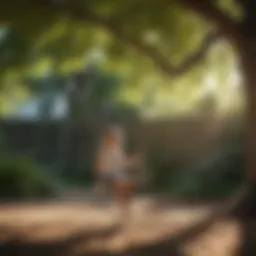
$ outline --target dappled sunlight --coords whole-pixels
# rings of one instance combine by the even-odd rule
[[[235,255],[240,247],[241,237],[240,227],[237,222],[233,221],[223,221],[217,223],[211,228],[206,232],[202,234],[198,237],[196,239],[192,239],[192,242],[188,241],[184,246],[184,251],[187,256],[194,256],[215,255],[222,256]]]
[[[7,0],[0,9],[0,200],[0,256],[168,256],[256,256],[255,220],[248,218],[256,215],[256,159],[255,133],[256,129],[255,56],[255,39],[256,9],[255,0],[149,0],[145,1],[139,0],[67,0],[63,1],[43,0]],[[230,204],[226,200],[242,190],[242,195]]]
[[[104,209],[104,205],[99,208],[86,203],[67,203],[21,204],[15,207],[1,207],[0,222],[0,227],[4,227],[5,233],[1,235],[1,246],[0,251],[11,243],[16,243],[20,244],[20,253],[26,250],[30,247],[43,246],[51,253],[58,253],[53,255],[59,255],[64,247],[66,255],[80,255],[105,251],[111,253],[118,253],[138,247],[150,246],[170,238],[181,242],[184,240],[182,233],[186,236],[187,230],[208,219],[216,207],[207,205],[187,205],[183,203],[170,203],[163,208],[154,208],[154,199],[146,198],[135,200],[133,207],[133,215],[127,227],[123,229],[116,229],[115,217],[117,212],[114,204],[112,208]],[[194,237],[191,232],[191,238],[187,237],[183,244],[180,245],[181,250],[189,256],[202,256],[204,252],[208,255],[222,255],[228,256],[233,254],[237,249],[239,238],[239,228],[236,222],[223,219],[217,222]],[[173,246],[171,241],[169,246]],[[151,202],[150,204],[144,202]]]

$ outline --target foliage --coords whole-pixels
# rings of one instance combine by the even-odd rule
[[[146,159],[147,165],[151,168],[148,170],[151,174],[151,182],[150,186],[155,189],[158,190],[164,190],[170,186],[170,182],[174,179],[172,179],[173,174],[176,170],[172,165],[172,161],[169,157],[168,161],[162,157],[161,158],[161,153],[156,150],[149,152]]]
[[[109,0],[105,1],[100,0],[94,1],[65,1],[65,4],[60,3],[56,10],[46,5],[40,5],[40,1],[37,1],[39,5],[34,4],[26,0],[21,0],[19,3],[11,1],[5,2],[4,8],[1,8],[1,15],[8,25],[11,24],[11,31],[16,31],[16,34],[20,35],[20,42],[27,45],[35,45],[37,55],[53,56],[58,59],[68,57],[72,54],[80,55],[92,45],[106,45],[106,47],[112,55],[118,57],[121,52],[123,56],[129,57],[122,47],[115,42],[111,41],[106,35],[90,23],[85,22],[88,26],[77,22],[76,16],[69,18],[68,12],[74,10],[89,11],[95,14],[100,19],[114,21],[122,27],[126,34],[134,36],[140,36],[144,37],[149,31],[161,31],[161,40],[157,40],[157,44],[167,50],[167,52],[177,55],[180,52],[188,51],[187,46],[191,49],[195,43],[192,41],[198,40],[198,28],[204,28],[206,24],[202,24],[197,18],[189,13],[185,16],[180,16],[181,9],[176,6],[167,4],[163,1],[148,1],[147,5],[139,1],[113,1]],[[133,20],[129,16],[132,9],[137,11],[133,13]],[[63,7],[67,12],[60,11]],[[189,40],[180,40],[185,37]],[[188,29],[191,33],[187,34]],[[62,43],[65,38],[65,44]],[[80,35],[84,32],[83,36]]]
[[[190,101],[186,98],[191,96],[191,92],[194,92],[194,85],[204,85],[203,74],[207,71],[214,73],[213,77],[223,80],[218,84],[226,84],[226,73],[230,66],[233,51],[222,44],[223,51],[219,51],[219,55],[213,50],[202,63],[194,68],[180,79],[174,80],[172,76],[167,79],[155,69],[160,66],[159,62],[155,62],[146,55],[156,49],[155,58],[161,56],[175,64],[179,64],[184,57],[190,55],[199,45],[206,32],[212,29],[212,24],[202,21],[193,13],[174,4],[170,1],[162,0],[157,1],[153,0],[144,1],[138,0],[121,0],[117,1],[109,0],[82,1],[78,0],[56,1],[49,1],[9,0],[4,3],[3,8],[0,8],[0,15],[5,22],[3,27],[11,32],[5,38],[9,40],[8,47],[9,57],[5,58],[5,52],[1,52],[0,56],[3,56],[1,65],[8,71],[19,72],[17,79],[33,67],[40,66],[37,62],[48,61],[50,66],[54,62],[63,73],[69,72],[72,68],[83,65],[87,61],[93,47],[103,50],[105,57],[101,62],[102,67],[107,70],[113,70],[124,75],[130,91],[128,98],[133,98],[138,92],[142,92],[149,76],[164,93],[168,91],[176,95],[179,91],[184,106]],[[223,9],[238,19],[237,10],[229,0],[218,1]],[[199,3],[199,9],[203,9],[206,2],[202,0],[202,7]],[[136,96],[137,104],[142,99]],[[146,47],[141,47],[141,43],[145,43]],[[200,1],[193,1],[197,6]],[[4,78],[6,73],[2,72]]]
[[[84,71],[80,71],[79,75],[84,75],[83,79],[76,84],[79,88],[85,88],[80,90],[78,94],[75,96],[70,104],[72,104],[71,116],[79,119],[83,119],[88,121],[97,120],[100,118],[107,119],[105,120],[109,121],[113,119],[117,119],[121,121],[124,121],[138,116],[138,107],[130,103],[125,101],[122,97],[122,92],[124,85],[122,78],[116,74],[112,72],[106,72],[99,67],[95,66],[89,66]]]
[[[242,149],[236,147],[235,149],[231,148],[226,149],[215,155],[207,162],[195,169],[184,170],[179,173],[173,174],[171,180],[169,174],[169,182],[170,183],[166,182],[164,187],[161,187],[161,190],[172,194],[180,197],[191,198],[200,198],[211,199],[225,197],[229,196],[232,192],[238,189],[242,183],[244,177],[243,176],[244,165],[245,163],[244,153]]]
[[[114,107],[117,114],[118,119],[124,122],[130,122],[131,120],[134,121],[140,117],[140,111],[139,107],[133,104],[128,103],[124,102],[117,102]]]
[[[82,106],[80,106],[84,114],[88,117],[95,115],[96,112],[100,113],[103,109],[108,107],[110,104],[114,104],[120,90],[122,86],[121,79],[117,75],[112,73],[108,73],[96,68],[95,72],[91,75],[89,83],[86,87],[90,87],[85,93],[84,98],[82,101]]]
[[[32,160],[28,158],[24,157],[1,157],[0,162],[0,197],[4,199],[9,198],[17,199],[51,195],[53,192],[53,180],[51,176],[45,172]]]
[[[195,87],[203,83],[203,74],[208,70],[221,80],[219,84],[226,84],[222,74],[227,72],[233,53],[231,49],[224,46],[225,50],[221,52],[221,59],[217,56],[215,51],[210,52],[205,61],[195,67],[180,79],[176,80],[172,78],[167,79],[155,68],[159,66],[150,60],[142,49],[133,43],[139,41],[144,42],[148,48],[154,48],[175,64],[180,63],[183,58],[195,50],[204,36],[206,31],[212,29],[212,25],[207,22],[202,22],[195,14],[168,1],[162,0],[158,1],[148,0],[146,5],[144,1],[134,0],[128,1],[124,0],[116,1],[109,0],[81,1],[70,0],[64,1],[39,1],[19,0],[4,1],[0,12],[3,23],[3,28],[7,31],[4,43],[8,49],[0,48],[0,61],[8,72],[12,71],[13,75],[19,73],[15,78],[18,82],[25,73],[39,73],[45,70],[45,66],[55,66],[60,72],[67,73],[81,67],[90,60],[90,56],[93,50],[97,49],[102,52],[101,65],[103,69],[110,70],[123,75],[127,86],[127,97],[135,103],[140,103],[143,97],[145,84],[150,80],[157,84],[158,90],[173,97],[177,97],[188,105],[187,110],[195,101],[190,99],[195,92]],[[222,0],[220,5],[230,13],[237,13],[237,8],[229,1]],[[9,52],[9,58],[5,57],[6,52]],[[7,72],[3,72],[1,76],[5,77]]]

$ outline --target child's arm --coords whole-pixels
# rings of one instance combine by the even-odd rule
[[[127,157],[126,166],[126,168],[129,168],[127,169],[139,166],[142,162],[142,158],[140,154],[135,154],[135,155],[131,157]]]

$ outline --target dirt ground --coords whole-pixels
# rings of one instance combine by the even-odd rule
[[[118,214],[117,206],[111,201],[105,202],[71,201],[39,203],[8,204],[0,206],[0,256],[30,256],[34,255],[61,256],[106,255],[162,255],[185,256],[230,256],[243,254],[241,250],[243,234],[241,227],[237,221],[226,218],[216,218],[214,214],[215,207],[207,205],[172,203],[162,205],[149,198],[139,198],[134,202],[132,219],[127,222],[126,227],[121,229],[117,226]]]

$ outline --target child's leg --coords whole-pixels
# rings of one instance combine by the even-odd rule
[[[134,192],[134,188],[130,181],[116,181],[114,186],[115,192],[120,209],[120,220],[121,224],[125,224],[130,219],[131,215],[131,203]]]

